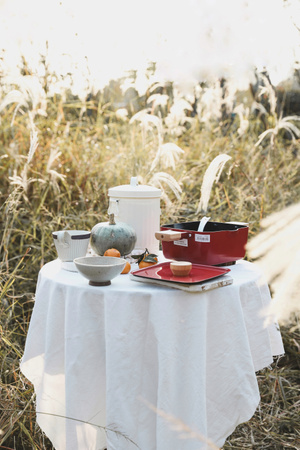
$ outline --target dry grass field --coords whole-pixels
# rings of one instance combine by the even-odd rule
[[[140,183],[155,185],[163,190],[161,223],[196,220],[203,214],[203,178],[212,161],[220,155],[227,155],[224,165],[211,171],[210,182],[206,187],[207,212],[216,221],[244,221],[250,224],[250,239],[260,233],[261,219],[300,200],[300,128],[299,115],[283,119],[272,106],[273,98],[269,97],[271,108],[264,113],[264,122],[253,108],[253,102],[249,92],[238,93],[222,89],[220,82],[198,86],[196,104],[184,98],[177,89],[169,84],[152,84],[144,95],[138,95],[133,86],[125,95],[120,82],[116,81],[97,94],[81,99],[69,90],[51,93],[51,74],[47,73],[38,80],[25,71],[14,84],[0,83],[0,194],[1,202],[0,281],[0,449],[52,449],[51,445],[35,424],[35,401],[33,388],[20,372],[19,367],[33,305],[36,280],[40,267],[56,257],[51,231],[62,228],[90,229],[98,222],[107,220],[108,188],[128,183],[131,176],[138,176]],[[257,374],[261,395],[260,407],[250,421],[239,426],[226,442],[224,449],[259,449],[280,450],[300,448],[300,366],[299,349],[300,336],[299,317],[292,315],[281,327],[286,354],[271,367]]]

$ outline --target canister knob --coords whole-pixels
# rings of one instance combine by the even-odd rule
[[[136,177],[131,177],[130,183],[130,187],[131,186],[135,187],[138,186],[138,178]]]

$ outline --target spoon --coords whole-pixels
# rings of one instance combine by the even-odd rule
[[[199,223],[198,230],[196,231],[203,232],[205,227],[207,223],[210,219],[210,217],[208,217],[204,216]]]

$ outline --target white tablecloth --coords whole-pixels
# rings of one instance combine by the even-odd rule
[[[261,311],[271,301],[267,285],[263,283],[255,265],[242,260],[230,268],[234,281],[232,285],[200,293],[188,293],[175,289],[131,281],[129,275],[121,275],[113,280],[111,286],[93,287],[81,275],[61,269],[60,261],[56,260],[45,265],[40,271],[34,307],[21,366],[22,373],[33,383],[36,394],[37,421],[57,450],[100,450],[106,446],[110,450],[132,450],[137,448],[134,443],[142,450],[190,450],[211,448],[197,438],[182,434],[187,426],[220,447],[238,424],[250,419],[259,404],[260,396],[255,372],[271,364],[274,356],[284,353],[280,332],[276,323],[265,328]],[[105,425],[113,431],[102,431]]]

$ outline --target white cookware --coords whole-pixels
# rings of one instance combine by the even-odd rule
[[[130,184],[113,187],[108,190],[109,202],[109,214],[114,213],[116,221],[120,221],[132,226],[135,230],[137,235],[137,240],[135,245],[134,252],[143,251],[147,248],[151,254],[159,252],[159,243],[155,237],[155,233],[160,227],[160,213],[161,215],[160,204],[161,190],[152,186],[143,185],[139,185],[136,177],[131,177]]]
[[[88,247],[91,232],[83,230],[62,230],[53,232],[52,234],[59,259],[63,262],[73,262],[74,259],[78,257],[82,257],[86,255]]]
[[[89,284],[93,286],[106,286],[111,284],[111,280],[119,275],[123,270],[126,264],[126,260],[122,258],[118,257],[100,256],[92,256],[86,257],[75,258],[74,263],[81,275],[89,280]]]

